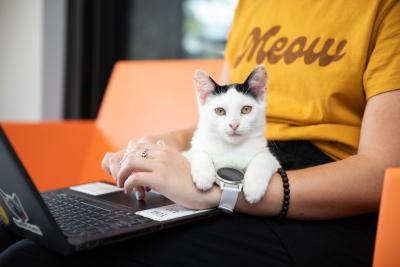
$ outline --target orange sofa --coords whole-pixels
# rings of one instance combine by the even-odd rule
[[[375,247],[374,256],[374,260],[373,267],[400,267],[400,168],[391,168],[386,170],[382,196],[381,200]]]
[[[38,189],[42,191],[98,180],[110,180],[109,176],[104,173],[100,166],[101,160],[106,151],[114,151],[126,146],[129,139],[144,135],[160,133],[179,128],[191,126],[197,121],[197,109],[194,90],[192,83],[192,77],[196,68],[204,69],[214,77],[219,77],[222,69],[222,60],[167,60],[163,61],[128,61],[116,63],[97,120],[84,120],[32,123],[24,123],[2,122],[1,125]],[[400,225],[400,169],[390,169],[386,173],[381,205],[374,258],[374,267],[391,267],[400,266],[400,233],[398,229]]]

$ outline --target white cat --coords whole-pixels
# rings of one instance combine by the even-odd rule
[[[215,182],[216,170],[222,167],[230,167],[240,169],[245,173],[243,190],[246,200],[250,203],[257,203],[264,195],[270,179],[280,166],[276,158],[272,155],[267,147],[267,142],[264,136],[264,131],[266,120],[266,94],[267,74],[263,65],[258,65],[243,84],[219,85],[206,73],[198,69],[194,76],[194,86],[196,90],[200,117],[198,124],[191,143],[191,149],[185,153],[191,163],[191,173],[196,187],[202,190],[209,190]]]

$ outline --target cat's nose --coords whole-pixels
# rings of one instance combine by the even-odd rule
[[[238,123],[233,123],[228,125],[230,126],[228,127],[231,127],[234,131],[238,128],[240,124]]]

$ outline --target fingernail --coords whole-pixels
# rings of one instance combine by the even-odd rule
[[[141,200],[142,196],[142,193],[140,191],[136,191],[135,194],[135,196],[137,200]]]
[[[107,173],[110,175],[111,175],[111,171],[110,168],[106,168]]]

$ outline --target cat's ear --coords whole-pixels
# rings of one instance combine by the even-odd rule
[[[207,97],[215,91],[217,85],[213,79],[205,72],[201,70],[196,70],[194,76],[194,86],[196,90],[199,101],[202,105],[204,105],[206,101]]]
[[[266,70],[263,64],[259,65],[252,71],[248,77],[245,82],[249,88],[250,91],[256,96],[259,101],[261,101],[265,99],[266,92],[266,88],[268,77]]]

